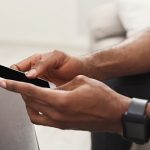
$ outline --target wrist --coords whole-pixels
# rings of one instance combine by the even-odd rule
[[[149,138],[149,121],[148,117],[149,113],[149,109],[148,100],[144,99],[132,98],[132,101],[128,107],[129,107],[127,111],[124,114],[122,119],[123,131],[123,135],[127,140],[132,141],[138,144],[143,144],[147,142],[148,142]]]
[[[101,58],[102,52],[96,52],[85,56],[81,58],[84,65],[84,75],[88,76],[88,77],[103,81],[103,80],[107,79],[107,74],[104,74],[104,72],[102,68],[103,68],[107,67],[105,66],[103,60]]]
[[[92,63],[92,61],[93,63],[92,58],[93,60],[92,55],[85,55],[87,56],[83,56],[80,58],[82,62],[83,66],[83,71],[82,69],[83,73],[82,74],[88,77],[94,78],[95,73],[94,72],[94,67]]]
[[[122,131],[123,133],[122,119],[123,116],[126,111],[127,113],[130,104],[132,100],[131,98],[121,95],[120,99],[121,101],[121,105],[120,109],[119,113],[120,111],[119,116],[119,120],[118,118],[119,121],[118,126],[119,124],[118,128],[119,129],[115,132],[121,135],[123,134]]]
[[[119,54],[116,49],[111,49],[107,50],[99,51],[93,53],[89,55],[84,56],[84,61],[86,65],[86,75],[92,78],[103,81],[106,80],[119,76],[120,72],[120,70],[122,67],[122,58]]]

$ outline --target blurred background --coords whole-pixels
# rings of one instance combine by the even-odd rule
[[[86,53],[89,49],[90,43],[89,38],[88,21],[88,17],[93,8],[106,0],[94,0],[90,1],[84,0],[23,0],[0,0],[0,64],[8,66],[21,60],[26,57],[38,52],[43,52],[56,49],[62,50],[69,53],[73,55],[81,55]],[[36,130],[38,138],[39,143],[41,150],[90,150],[91,145],[90,136],[89,132],[66,131],[62,131],[57,129],[36,126]]]
[[[121,42],[132,35],[150,26],[150,1],[148,0],[91,0],[21,0],[0,0],[0,64],[3,65],[9,66],[35,53],[48,51],[58,49],[56,50],[61,50],[73,55],[83,55],[87,53],[91,50],[101,49],[105,49]],[[73,131],[64,131],[48,127],[35,126],[38,139],[41,150],[91,150],[91,136],[89,132]],[[107,145],[108,140],[105,144]]]
[[[80,54],[84,53],[89,47],[88,22],[88,16],[92,9],[99,4],[105,0],[94,0],[90,1],[82,0],[62,0],[64,1],[56,0],[55,1],[49,0],[0,0],[0,63],[2,64],[9,65],[16,62],[18,60],[20,60],[30,54],[35,53],[39,51],[47,51],[53,49],[58,49],[66,51],[73,54]]]

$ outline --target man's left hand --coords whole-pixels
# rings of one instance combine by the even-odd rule
[[[32,122],[35,124],[65,129],[83,130],[90,131],[107,131],[112,132],[121,133],[122,129],[121,120],[122,115],[128,108],[129,102],[130,104],[130,99],[117,93],[111,89],[103,83],[93,79],[87,77],[82,75],[79,75],[69,82],[65,84],[54,89],[42,88],[31,84],[15,81],[2,79],[0,82],[0,86],[8,90],[16,92],[21,94],[25,102],[28,113]]]

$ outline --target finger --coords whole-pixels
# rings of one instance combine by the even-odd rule
[[[63,52],[53,51],[55,52],[48,53],[46,59],[45,58],[40,60],[30,71],[26,73],[26,76],[30,78],[35,78],[42,75],[42,74],[48,70],[53,69],[57,69],[64,61],[65,56]]]
[[[10,91],[16,92],[21,94],[24,95],[34,96],[35,98],[39,99],[44,102],[48,103],[52,105],[58,105],[58,104],[62,98],[66,93],[66,91],[60,91],[47,88],[43,88],[36,86],[32,84],[21,82],[10,80],[0,79],[0,87],[4,88]]]
[[[39,60],[40,62],[40,60],[42,56],[41,54],[35,54],[23,60],[18,63],[11,66],[12,69],[14,69],[25,72],[31,69],[33,65],[34,66]]]

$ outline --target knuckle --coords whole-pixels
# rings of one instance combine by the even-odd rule
[[[62,53],[60,50],[53,50],[52,53],[57,54]]]
[[[35,63],[40,60],[41,60],[42,56],[42,54],[41,53],[37,53],[28,58],[31,59],[32,67],[37,64]]]
[[[46,61],[41,59],[38,63],[37,66],[40,66],[38,65],[43,66],[44,65]]]
[[[41,53],[36,53],[31,57],[37,58],[41,57]]]
[[[14,83],[10,81],[11,82],[7,82],[7,85],[8,89],[13,90],[11,91],[16,91],[17,93],[17,88],[15,84],[16,83]]]
[[[38,61],[32,66],[32,69],[36,69],[39,65],[43,65],[45,63],[45,59],[40,58],[42,59],[38,59],[38,58],[37,56]],[[41,55],[41,57],[42,57],[42,56]]]
[[[85,82],[87,77],[83,75],[78,75],[79,76],[75,77],[75,80],[79,82]]]
[[[65,53],[59,50],[53,50],[52,53],[54,55],[60,56],[64,56],[65,54]]]

